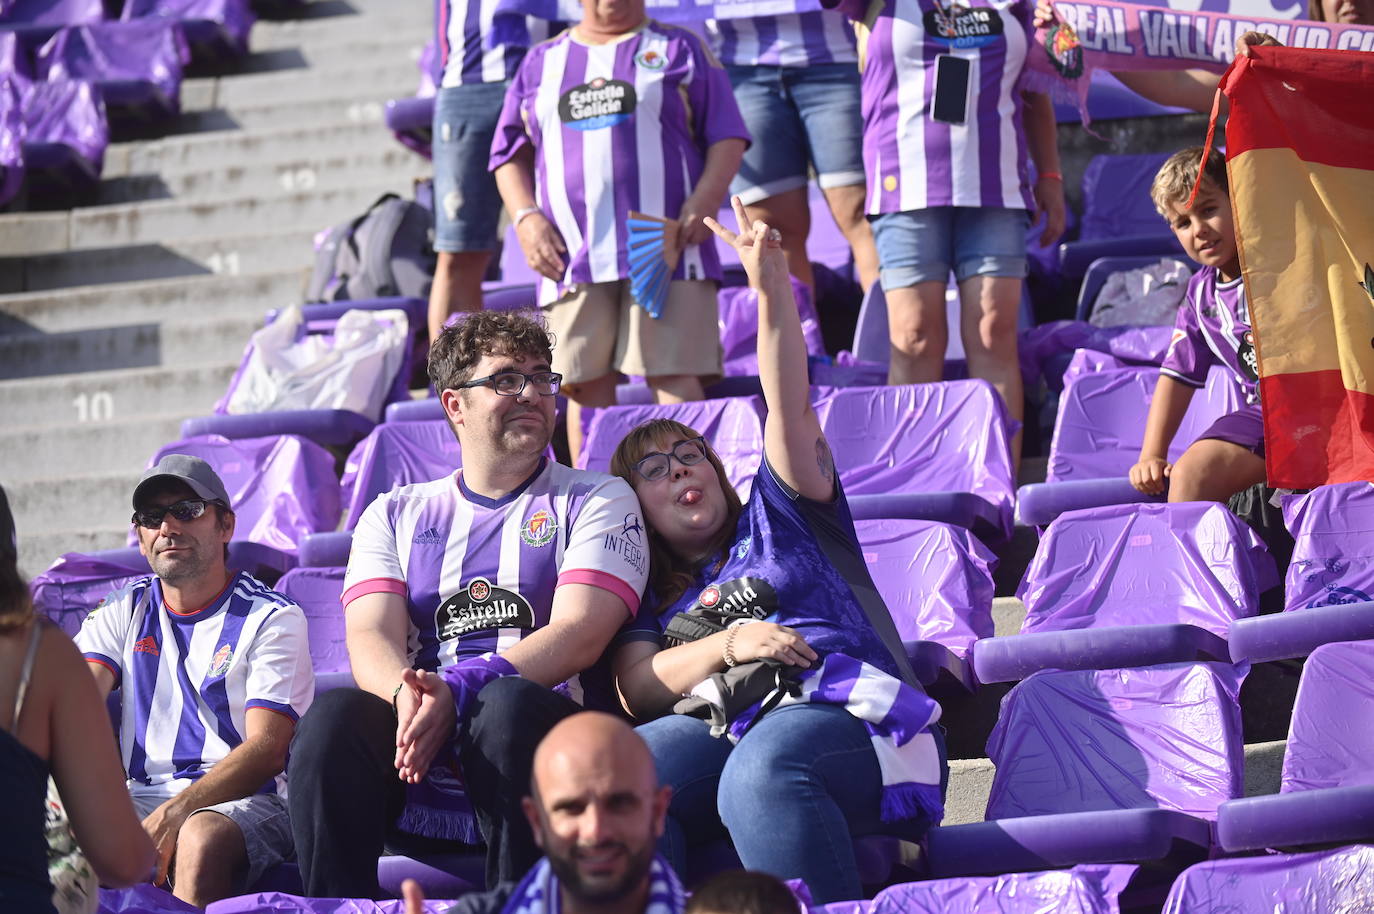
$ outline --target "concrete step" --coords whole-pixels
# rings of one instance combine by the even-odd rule
[[[95,328],[156,325],[160,320],[197,319],[202,315],[243,315],[260,321],[269,309],[301,301],[306,275],[301,269],[252,275],[199,277],[155,280],[0,296],[0,341],[14,336],[89,331]]]
[[[1023,602],[1018,598],[1010,596],[995,597],[992,604],[992,611],[995,637],[1018,634],[1026,616],[1026,608]]]
[[[432,37],[432,30],[426,29],[393,33],[389,30],[363,35],[323,41],[316,39],[277,42],[268,47],[260,47],[257,34],[253,35],[251,53],[233,63],[231,69],[211,77],[195,77],[184,82],[190,82],[200,79],[233,79],[250,74],[290,72],[307,69],[322,73],[354,66],[360,61],[376,62],[405,60],[412,64],[417,80],[419,76],[418,64],[424,44]]]
[[[258,20],[251,34],[251,45],[255,54],[293,48],[321,49],[376,40],[384,35],[388,41],[414,41],[422,44],[432,36],[434,27],[433,8],[425,4],[396,3],[390,2],[384,30],[379,28],[376,20],[362,16],[336,16],[324,18],[306,18],[283,21]]]
[[[166,175],[189,171],[248,169],[270,167],[278,163],[362,151],[382,151],[397,143],[378,118],[375,123],[340,122],[335,124],[235,130],[112,144],[107,151],[103,176],[109,178],[152,173]]]
[[[33,378],[49,375],[169,365],[174,366],[227,362],[240,358],[252,332],[261,325],[261,314],[224,315],[220,309],[207,309],[207,317],[45,334],[20,334],[0,336],[0,378]]]
[[[296,158],[246,167],[211,167],[200,170],[136,174],[101,181],[97,204],[112,205],[161,199],[174,199],[184,202],[220,200],[257,196],[272,197],[288,193],[390,183],[407,189],[414,178],[429,176],[432,170],[429,162],[394,141],[387,145],[372,145],[359,149],[352,148],[321,150],[312,155],[304,153]]]
[[[59,532],[39,533],[30,536],[24,533],[25,519],[16,518],[17,528],[20,532],[18,566],[25,579],[32,579],[45,570],[65,552],[89,553],[95,551],[124,547],[129,525],[127,521],[118,528],[84,528]],[[66,504],[63,510],[71,510],[71,504]]]
[[[386,55],[355,59],[351,68],[344,59],[323,73],[314,69],[242,74],[214,80],[214,105],[218,107],[260,104],[267,98],[276,103],[337,100],[352,97],[371,97],[379,91],[390,91],[401,94],[414,92],[419,82],[419,75],[415,62],[408,53],[397,57]],[[203,87],[193,87],[192,96],[203,94]]]
[[[65,289],[83,286],[212,275],[235,276],[298,271],[309,265],[312,258],[314,230],[306,229],[199,241],[175,242],[73,251],[22,258],[0,259],[0,294]]]
[[[131,496],[141,474],[141,468],[131,467],[125,471],[66,477],[61,479],[45,478],[21,481],[5,487],[22,539],[43,534],[71,531],[77,519],[70,514],[74,506],[80,505],[79,526],[93,529],[112,530],[122,527],[127,531],[131,513]]]
[[[25,455],[22,461],[6,462],[3,481],[6,485],[44,478],[60,481],[72,477],[133,471],[145,466],[149,458],[159,447],[180,437],[180,423],[193,413],[165,414],[81,424],[9,426],[0,429],[0,453]],[[77,503],[64,500],[70,510],[78,508]]]
[[[326,125],[343,122],[369,124],[382,123],[386,103],[389,99],[413,94],[409,90],[399,94],[379,89],[368,94],[338,99],[314,100],[278,103],[272,102],[229,107],[211,106],[198,110],[184,110],[179,119],[172,123],[166,131],[167,135],[182,135],[238,129],[274,128],[311,125]]]
[[[355,216],[385,192],[405,192],[409,190],[402,181],[391,179],[384,185],[369,183],[322,190],[300,191],[269,198],[249,197],[221,201],[187,202],[164,200],[80,208],[61,215],[70,222],[64,238],[55,232],[29,232],[29,214],[0,216],[0,248],[13,256],[48,254],[69,250],[100,249],[123,245],[159,243],[169,240],[205,240],[269,230],[308,229],[318,230]],[[309,265],[310,252],[303,252],[303,264]]]
[[[214,362],[198,361],[186,365],[86,372],[37,378],[26,378],[0,382],[0,412],[6,423],[15,425],[76,424],[97,421],[120,421],[149,413],[184,413],[196,415],[208,414],[226,389],[239,363],[239,357],[230,361]]]

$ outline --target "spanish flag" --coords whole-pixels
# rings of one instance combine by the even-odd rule
[[[1269,486],[1297,489],[1356,480],[1374,481],[1374,105],[1374,53],[1256,46],[1250,58],[1238,57],[1221,84],[1232,105],[1226,130],[1228,172],[1241,264],[1256,339]]]

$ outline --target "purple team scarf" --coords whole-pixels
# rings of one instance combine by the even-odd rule
[[[443,748],[420,784],[406,784],[406,804],[396,823],[399,829],[411,834],[477,845],[483,840],[464,786],[455,746],[451,744]],[[495,679],[520,675],[510,663],[498,654],[490,652],[464,660],[439,673],[452,693],[457,714],[457,729],[461,729],[471,712],[473,701],[484,686]]]
[[[1200,68],[1222,73],[1234,58],[1236,38],[1250,30],[1269,34],[1285,46],[1374,51],[1374,27],[1296,20],[1267,19],[1200,11],[1188,11],[1103,0],[1063,0],[1054,4],[1057,21],[1037,31],[1034,43],[1041,50],[1028,53],[1025,75],[1026,87],[1077,104],[1087,122],[1085,101],[1092,69],[1133,70]]]
[[[662,22],[681,24],[701,21],[709,18],[720,19],[744,18],[813,12],[822,10],[820,0],[645,0],[647,15]],[[580,0],[499,0],[495,12],[497,17],[507,14],[570,22],[579,22],[583,15]]]
[[[887,824],[924,816],[932,827],[943,819],[944,807],[941,786],[942,764],[931,728],[940,717],[940,707],[929,696],[871,665],[840,653],[827,653],[819,666],[803,672],[799,695],[783,695],[772,707],[779,708],[794,704],[815,703],[839,705],[865,724],[879,765],[883,782],[880,817]],[[739,713],[722,734],[734,743],[747,736],[747,732],[759,716],[761,706],[777,696],[769,696]],[[690,694],[723,709],[724,702],[714,676],[698,684]]]

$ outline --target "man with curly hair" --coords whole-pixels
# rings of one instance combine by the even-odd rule
[[[351,666],[358,687],[322,694],[293,741],[291,807],[304,886],[308,894],[356,898],[378,894],[376,862],[384,847],[412,852],[486,842],[488,884],[520,877],[540,856],[520,807],[535,747],[545,731],[584,705],[607,707],[614,701],[609,669],[599,661],[609,644],[653,636],[652,625],[635,625],[648,564],[637,500],[628,485],[614,477],[565,467],[548,457],[561,376],[552,370],[552,341],[538,317],[513,312],[478,312],[444,329],[431,347],[428,371],[461,447],[461,468],[441,479],[398,488],[377,498],[356,527],[342,598]],[[437,737],[397,750],[418,714],[423,722],[436,711],[436,689],[449,718]]]

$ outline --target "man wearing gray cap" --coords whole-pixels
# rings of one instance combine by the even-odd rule
[[[121,697],[120,746],[132,799],[159,853],[155,883],[166,882],[177,897],[198,906],[244,891],[269,867],[292,856],[292,840],[285,801],[285,760],[296,722],[312,701],[314,682],[302,609],[251,576],[226,568],[227,550],[236,519],[222,480],[203,459],[172,453],[144,474],[133,493],[133,519],[140,547],[154,573],[112,593],[87,617],[76,640],[104,696],[117,687]]]

